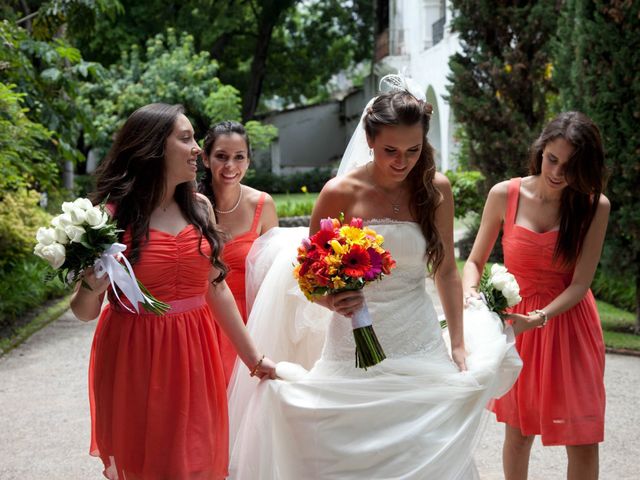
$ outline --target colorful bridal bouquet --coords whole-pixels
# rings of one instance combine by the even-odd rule
[[[481,277],[478,288],[478,292],[490,311],[495,312],[504,323],[504,317],[507,308],[518,304],[521,300],[519,286],[514,276],[502,265],[498,264],[493,264],[490,270],[486,266]]]
[[[304,239],[298,249],[297,264],[294,270],[294,275],[302,291],[308,299],[342,291],[362,289],[366,284],[388,275],[395,266],[395,262],[388,251],[382,248],[384,239],[372,229],[363,226],[361,218],[353,218],[349,224],[343,225],[339,219],[328,218],[321,220],[321,229],[310,237]],[[356,346],[356,367],[365,369],[382,361],[386,357],[373,329],[370,314],[365,303],[363,308],[354,314],[351,319]]]
[[[169,305],[153,297],[145,287],[135,277],[132,267],[122,252],[126,249],[126,245],[117,242],[119,231],[103,205],[93,206],[92,202],[85,198],[79,198],[72,202],[65,202],[62,206],[63,213],[53,218],[50,227],[42,227],[38,229],[36,236],[37,243],[34,249],[34,253],[48,262],[63,282],[73,284],[81,279],[81,275],[85,268],[95,266],[95,271],[98,278],[108,275],[114,292],[119,302],[128,310],[133,311],[120,300],[118,289],[129,300],[135,311],[139,313],[138,303],[142,303],[147,311],[160,315],[169,311]]]

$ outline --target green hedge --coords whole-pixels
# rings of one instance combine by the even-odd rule
[[[252,169],[248,170],[243,182],[252,187],[266,192],[271,194],[284,193],[296,193],[301,192],[304,186],[308,192],[319,192],[327,181],[334,175],[330,168],[317,168],[306,172],[302,172],[286,175],[277,175],[269,171]]]
[[[0,338],[11,336],[15,328],[20,325],[25,314],[50,299],[59,297],[70,291],[58,278],[47,281],[47,277],[51,270],[43,260],[32,255],[14,262],[13,268],[5,270],[0,276]]]
[[[599,299],[614,305],[619,308],[635,314],[636,308],[636,303],[635,288],[632,282],[627,279],[622,279],[605,272],[601,265],[595,275],[591,287],[595,297]]]

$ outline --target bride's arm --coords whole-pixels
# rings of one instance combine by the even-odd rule
[[[444,175],[437,173],[434,179],[434,183],[442,195],[442,200],[435,213],[435,225],[440,235],[444,250],[444,258],[435,275],[435,282],[447,321],[448,328],[451,341],[452,357],[454,361],[461,370],[466,370],[465,359],[466,355],[464,343],[462,316],[462,285],[455,261],[453,234],[453,223],[454,205],[452,191],[449,181]]]

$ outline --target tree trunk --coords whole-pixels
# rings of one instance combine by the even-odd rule
[[[269,47],[274,28],[280,21],[282,16],[286,10],[297,2],[297,0],[273,0],[260,2],[262,6],[258,12],[256,8],[257,32],[256,45],[252,61],[250,75],[248,83],[243,99],[242,116],[243,122],[251,120],[254,116],[258,106],[266,73],[266,69]]]

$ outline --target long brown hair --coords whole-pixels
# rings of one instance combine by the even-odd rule
[[[563,138],[573,146],[574,150],[564,168],[564,177],[567,185],[562,192],[560,206],[560,227],[553,258],[567,265],[574,265],[580,254],[584,240],[596,212],[600,197],[606,186],[607,173],[604,161],[604,154],[600,131],[591,119],[581,112],[571,111],[560,114],[547,125],[539,137],[532,145],[530,155],[530,175],[540,175],[544,149],[547,144],[559,138]]]
[[[128,258],[133,264],[139,259],[141,246],[149,240],[149,224],[151,214],[160,202],[165,192],[165,144],[174,127],[178,116],[184,113],[184,108],[180,105],[172,105],[157,103],[141,107],[130,116],[118,133],[109,152],[96,171],[96,189],[92,199],[96,203],[100,203],[106,199],[115,205],[114,217],[120,230],[130,230],[131,242]],[[208,205],[197,197],[193,182],[185,182],[176,186],[174,197],[183,215],[200,232],[200,244],[204,235],[211,248],[211,264],[222,273],[215,281],[221,281],[228,271],[219,258],[222,245],[219,233],[210,218]]]
[[[374,139],[384,126],[395,126],[399,125],[410,126],[420,123],[423,128],[423,145],[417,162],[407,177],[410,195],[410,211],[419,224],[426,241],[427,265],[432,275],[436,273],[444,257],[444,248],[440,234],[435,225],[435,212],[442,200],[442,195],[433,182],[436,171],[433,148],[429,143],[426,136],[429,129],[429,123],[433,108],[430,104],[423,102],[404,90],[399,92],[385,93],[377,97],[366,113],[363,120],[366,133],[370,139]]]

